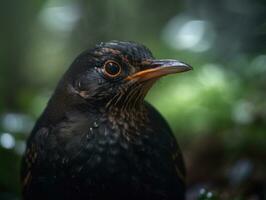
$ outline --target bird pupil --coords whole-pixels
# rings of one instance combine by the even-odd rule
[[[118,65],[114,63],[108,63],[105,70],[106,70],[107,73],[111,75],[115,75],[119,73],[120,69]]]

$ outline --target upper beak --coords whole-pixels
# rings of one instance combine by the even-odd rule
[[[143,81],[151,80],[152,79],[156,79],[169,74],[184,72],[194,69],[191,66],[180,61],[171,59],[162,59],[160,60],[151,60],[153,61],[149,62],[148,67],[144,70],[139,71],[132,75],[127,77],[128,80],[132,80],[134,79],[142,82]]]

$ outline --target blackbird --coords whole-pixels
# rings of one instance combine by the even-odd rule
[[[27,142],[27,148],[22,162],[21,179],[23,200],[90,200],[111,199],[139,200],[143,199],[158,200],[183,200],[185,196],[185,169],[182,155],[172,131],[164,119],[151,105],[144,101],[145,96],[150,88],[160,77],[174,73],[184,72],[193,69],[188,64],[172,59],[155,59],[149,49],[142,45],[134,42],[111,41],[105,43],[101,43],[82,53],[77,57],[61,79],[45,110],[37,121]]]

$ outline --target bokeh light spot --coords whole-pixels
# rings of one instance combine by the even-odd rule
[[[40,14],[40,21],[48,30],[57,31],[67,32],[72,30],[79,19],[80,17],[80,11],[77,5],[73,4],[68,4],[61,6],[50,6],[48,1],[47,5],[45,5]]]
[[[15,140],[13,136],[9,133],[2,133],[0,137],[0,143],[2,147],[8,149],[12,149],[15,145]]]
[[[166,26],[163,32],[163,37],[164,39],[172,48],[180,50],[189,50],[195,52],[203,52],[208,50],[212,46],[214,39],[215,36],[214,31],[208,22],[203,20],[192,20],[187,17],[181,16],[177,16],[172,19],[169,22]]]

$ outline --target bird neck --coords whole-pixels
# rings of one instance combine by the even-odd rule
[[[127,107],[120,105],[122,106],[111,106],[106,108],[106,112],[109,117],[111,120],[122,121],[142,121],[142,122],[146,121],[147,117],[147,113],[146,108],[144,104],[144,102],[143,102],[137,106],[131,106]]]
[[[88,113],[93,113],[97,116],[102,116],[106,119],[112,123],[124,123],[128,122],[138,124],[143,124],[147,119],[147,112],[145,104],[143,100],[136,105],[129,104],[128,103],[126,107],[123,101],[117,104],[109,105],[104,104],[103,102],[93,103],[85,101],[78,101],[75,99],[71,99],[71,96],[67,97],[63,95],[60,95],[60,93],[55,93],[52,97],[49,102],[41,117],[46,119],[50,123],[56,123],[65,117],[66,113],[70,112],[73,110],[77,110],[81,112]]]
[[[51,98],[41,118],[47,120],[50,124],[56,123],[65,117],[66,113],[74,110],[78,110],[85,113],[93,113],[106,119],[115,125],[117,123],[124,123],[127,127],[131,123],[136,127],[143,124],[147,121],[147,111],[144,100],[146,93],[141,90],[134,90],[133,94],[129,90],[123,91],[118,95],[111,98],[107,100],[98,100],[96,101],[82,98],[78,95],[72,95],[74,94],[72,90],[66,87],[59,87],[66,84],[60,84]]]

